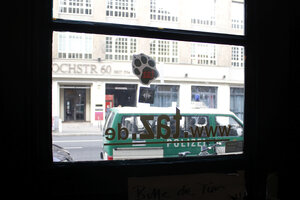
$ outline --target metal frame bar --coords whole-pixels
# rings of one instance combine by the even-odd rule
[[[227,34],[219,33],[203,32],[187,30],[174,29],[153,27],[132,25],[118,24],[107,23],[97,22],[79,21],[59,19],[54,19],[52,22],[52,31],[64,31],[97,34],[120,35],[125,36],[129,36],[151,38],[186,41],[200,42],[233,45],[237,45],[244,46],[246,43],[246,36]]]

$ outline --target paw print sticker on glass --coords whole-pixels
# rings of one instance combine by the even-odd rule
[[[142,84],[147,85],[148,85],[159,76],[158,70],[157,70],[155,61],[154,60],[154,59],[142,53],[141,54],[135,55],[133,55],[132,66],[133,73],[139,78]]]

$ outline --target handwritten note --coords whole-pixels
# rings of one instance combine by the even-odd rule
[[[244,172],[240,171],[232,174],[211,173],[168,176],[146,177],[132,177],[128,179],[128,200],[167,200],[171,199],[177,200],[182,199],[186,200],[193,199],[199,199],[214,200],[218,199],[239,200],[245,199],[246,191],[245,187]]]

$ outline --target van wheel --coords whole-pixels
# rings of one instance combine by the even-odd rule
[[[100,152],[100,157],[103,161],[103,152]]]

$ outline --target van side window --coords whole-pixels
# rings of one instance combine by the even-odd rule
[[[180,131],[179,138],[184,138],[184,132],[188,132],[189,133],[189,137],[192,137],[192,131],[195,132],[197,131],[195,130],[205,126],[209,126],[209,123],[208,116],[200,115],[190,115],[192,116],[183,115],[181,120],[180,121],[180,127],[179,125]],[[173,138],[173,136],[176,132],[176,121],[170,115],[170,120],[171,136],[169,137]],[[205,129],[203,129],[202,133],[202,137],[204,137],[206,136],[205,131]]]
[[[209,126],[209,123],[208,116],[200,115],[191,115],[187,116],[183,116],[182,118],[181,125],[183,128],[182,132],[188,132],[190,137],[192,137],[192,132],[197,133],[195,132],[199,132],[197,131],[198,129],[200,133],[201,126],[202,127]],[[202,133],[201,137],[207,137],[205,131],[207,129],[202,129],[201,132]],[[183,137],[184,137],[182,133],[180,136]]]
[[[109,113],[109,116],[108,116],[104,126],[104,131],[108,128],[112,128],[112,124],[114,117],[115,113],[113,112]]]
[[[215,121],[216,119],[216,126],[225,127],[223,126],[229,127],[230,125],[230,129],[229,136],[243,136],[243,128],[237,120],[231,116],[216,116]],[[220,130],[218,129],[217,129],[218,131]]]
[[[140,134],[146,132],[146,130],[140,118],[140,116],[133,115],[123,116],[122,118],[122,122],[121,126],[127,128],[129,132],[130,136],[133,133]],[[152,130],[154,134],[155,135],[156,135],[157,121],[158,116],[154,116],[153,120],[147,120],[147,122],[149,126]]]

